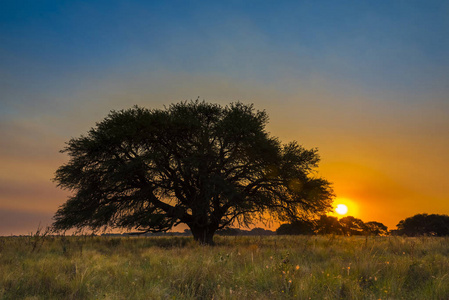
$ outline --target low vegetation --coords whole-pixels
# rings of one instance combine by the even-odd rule
[[[0,237],[0,299],[449,299],[449,237],[370,237],[316,236],[216,237],[216,246],[200,246],[190,237],[137,237],[49,236],[36,235],[24,237]]]

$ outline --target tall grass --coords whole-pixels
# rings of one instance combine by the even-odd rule
[[[390,237],[340,237],[330,236],[294,237],[279,236],[269,237],[216,237],[216,247],[198,246],[191,238],[179,237],[57,237],[51,236],[39,237],[0,237],[0,299],[449,299],[449,239],[432,237],[414,238]]]

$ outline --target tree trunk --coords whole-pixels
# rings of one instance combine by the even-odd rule
[[[210,227],[190,226],[195,242],[196,241],[203,245],[214,245],[213,237],[216,230]]]

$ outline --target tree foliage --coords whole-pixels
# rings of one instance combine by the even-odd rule
[[[366,227],[364,222],[360,219],[356,218],[352,216],[347,216],[340,219],[339,222],[340,223],[342,228],[343,234],[348,236],[359,235],[363,235],[365,232]]]
[[[70,140],[62,152],[68,154],[70,160],[56,171],[55,181],[61,187],[72,191],[72,196],[60,208],[55,215],[54,229],[59,230],[85,227],[95,230],[107,227],[135,229],[145,232],[155,232],[166,231],[181,223],[188,224],[196,240],[205,243],[212,243],[213,233],[230,225],[249,225],[269,215],[282,221],[306,218],[329,210],[333,195],[329,182],[313,175],[320,159],[316,149],[306,150],[296,142],[281,144],[278,139],[269,135],[265,128],[269,118],[265,111],[257,111],[250,105],[235,103],[225,106],[198,101],[190,101],[171,105],[164,109],[148,109],[136,106],[128,110],[113,111],[85,135]]]
[[[388,234],[388,227],[384,225],[385,224],[378,222],[373,221],[369,222],[366,222],[365,225],[365,232],[366,232],[370,235],[383,236]]]
[[[414,236],[428,235],[433,236],[449,236],[449,215],[431,214],[418,214],[400,221],[397,226],[397,234],[401,235]]]
[[[276,230],[276,234],[279,235],[310,235],[314,234],[314,229],[315,227],[313,222],[308,220],[299,220],[288,224],[283,224]]]
[[[349,216],[338,219],[337,217],[322,215],[319,218],[313,221],[299,221],[288,224],[282,224],[276,231],[277,234],[286,234],[290,235],[301,234],[327,234],[351,236],[356,235],[368,235],[383,236],[388,234],[388,227],[381,223],[372,221],[364,223],[361,219]]]
[[[323,215],[316,221],[315,232],[318,234],[334,234],[338,235],[343,234],[342,226],[339,221],[337,217]]]

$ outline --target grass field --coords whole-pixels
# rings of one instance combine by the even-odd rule
[[[52,237],[29,236],[25,237],[0,237],[0,299],[449,299],[449,238],[424,237],[420,238],[385,237],[298,236],[250,237],[215,237],[217,246],[213,247],[196,245],[190,237]]]

